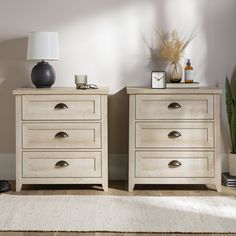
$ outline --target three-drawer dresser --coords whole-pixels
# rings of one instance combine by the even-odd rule
[[[221,90],[214,88],[176,89],[157,89],[128,87],[127,92],[129,95],[129,191],[133,190],[135,184],[201,184],[212,185],[216,187],[217,191],[221,191],[221,157],[220,148],[221,144],[220,139],[220,98]]]
[[[53,88],[47,89],[25,88],[20,88],[13,91],[16,101],[16,191],[20,191],[23,184],[102,184],[104,191],[108,191],[108,164],[107,117],[107,99],[108,89],[104,88],[83,90],[78,90],[74,88]]]

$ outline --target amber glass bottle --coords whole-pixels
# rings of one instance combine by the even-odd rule
[[[191,65],[190,59],[188,59],[187,62],[187,64],[185,68],[185,83],[193,83],[193,67]]]

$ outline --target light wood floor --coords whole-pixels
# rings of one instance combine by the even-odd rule
[[[222,187],[222,193],[217,193],[213,188],[211,189],[203,185],[137,185],[132,193],[127,192],[127,182],[123,181],[111,181],[109,184],[109,192],[103,192],[101,186],[83,185],[42,185],[24,186],[22,191],[19,193],[12,191],[8,194],[21,195],[104,195],[141,196],[236,196],[236,188]],[[190,235],[190,234],[145,234],[139,233],[140,234],[120,233],[76,233],[48,232],[44,233],[26,232],[0,232],[0,236],[42,236],[120,236],[124,235],[126,236],[143,235],[147,236],[160,235],[173,236],[182,235]],[[11,181],[12,188],[14,189],[15,183]],[[197,234],[198,235],[206,235],[206,234],[201,234]],[[229,235],[236,235],[236,234],[226,234]],[[191,234],[192,235],[197,235],[195,234]],[[213,235],[211,234],[207,234],[208,235]]]

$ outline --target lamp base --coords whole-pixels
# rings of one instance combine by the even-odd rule
[[[35,88],[49,88],[54,84],[55,80],[55,72],[53,68],[48,62],[42,61],[36,64],[33,68],[31,74],[32,83],[37,87]]]
[[[0,193],[3,192],[11,191],[10,190],[10,183],[9,185],[8,181],[4,180],[0,180]]]

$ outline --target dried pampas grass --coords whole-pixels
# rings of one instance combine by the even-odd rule
[[[164,35],[158,31],[157,32],[159,35],[163,43],[162,47],[161,48],[161,55],[162,57],[167,59],[172,62],[176,63],[180,61],[180,60],[183,55],[184,51],[189,44],[189,43],[198,35],[193,32],[187,39],[188,40],[184,40],[180,38],[176,30],[172,30],[170,34],[170,38],[169,39],[165,39]]]

